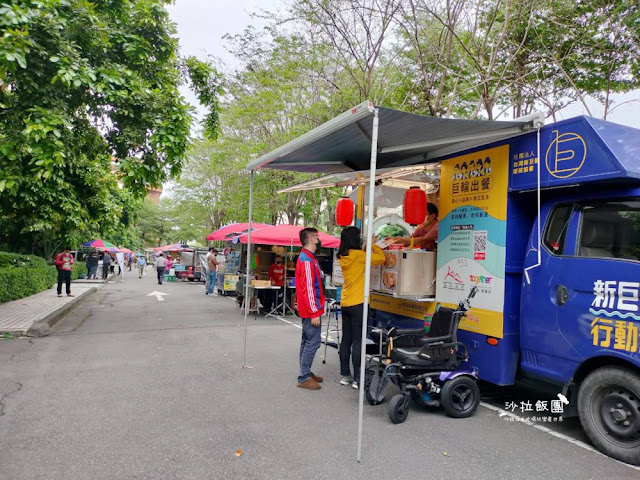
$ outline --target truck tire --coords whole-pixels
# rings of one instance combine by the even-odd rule
[[[624,462],[640,466],[640,377],[637,373],[626,368],[612,366],[600,368],[590,373],[581,384],[578,393],[578,410],[581,423],[589,438],[598,449],[609,456]]]

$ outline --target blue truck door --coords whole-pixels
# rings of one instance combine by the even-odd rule
[[[640,328],[640,305],[638,301],[640,286],[640,242],[640,201],[607,201],[603,200],[581,204],[576,210],[571,226],[576,230],[575,240],[570,247],[572,251],[567,251],[561,276],[561,284],[566,286],[568,294],[565,303],[558,308],[558,323],[561,333],[570,343],[582,360],[597,355],[606,355],[638,360],[638,332]]]
[[[542,230],[541,265],[529,270],[530,284],[523,278],[521,305],[521,366],[524,371],[563,383],[569,378],[579,360],[579,356],[565,336],[561,334],[560,320],[565,321],[565,302],[566,288],[563,284],[566,265],[565,251],[573,236],[572,226],[577,220],[572,203],[544,207],[541,212],[541,218],[544,223]],[[525,260],[525,269],[534,266],[537,262],[537,225],[534,224],[530,238],[528,251]]]

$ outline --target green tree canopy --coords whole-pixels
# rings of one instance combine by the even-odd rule
[[[45,250],[53,238],[68,242],[79,241],[90,232],[101,231],[103,226],[129,222],[134,200],[146,195],[146,189],[180,173],[188,146],[192,119],[191,108],[177,90],[188,79],[199,100],[210,109],[203,123],[205,135],[214,136],[218,128],[217,106],[220,84],[217,73],[208,63],[192,58],[179,58],[174,26],[169,20],[165,0],[0,0],[0,243],[14,250]]]

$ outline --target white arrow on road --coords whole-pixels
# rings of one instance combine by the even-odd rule
[[[148,296],[155,296],[157,300],[162,302],[164,300],[163,296],[166,295],[170,295],[162,292],[154,291],[147,295]]]

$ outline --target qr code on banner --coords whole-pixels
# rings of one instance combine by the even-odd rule
[[[486,256],[487,235],[487,231],[474,231],[474,260],[485,260]]]

